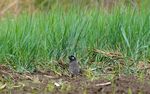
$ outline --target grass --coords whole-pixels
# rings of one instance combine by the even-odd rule
[[[31,15],[24,13],[20,15],[16,18],[10,16],[6,17],[0,21],[0,60],[1,64],[5,64],[9,66],[15,70],[19,72],[29,71],[32,72],[39,66],[44,68],[48,68],[55,70],[59,72],[63,70],[53,62],[62,59],[67,63],[67,56],[73,54],[77,56],[80,61],[82,67],[91,68],[91,69],[96,68],[94,72],[100,71],[102,72],[105,67],[109,66],[114,62],[115,66],[118,66],[115,70],[119,72],[122,70],[123,72],[128,74],[138,72],[134,68],[134,64],[130,64],[129,59],[130,57],[135,61],[132,63],[136,63],[140,60],[146,61],[146,60],[150,59],[150,27],[149,29],[150,23],[150,12],[144,10],[140,11],[134,10],[127,8],[122,8],[114,10],[110,12],[94,9],[89,9],[71,8],[67,10],[64,10],[60,8],[55,8],[51,10],[47,13],[36,13]],[[93,56],[93,49],[97,49],[104,50],[110,52],[118,51],[122,53],[124,58],[126,58],[125,68],[123,70],[119,68],[120,65],[116,61],[106,62],[102,63],[101,65],[97,65],[97,63],[90,64],[89,61],[90,59],[94,59],[95,62],[102,62],[107,59],[100,54]]]

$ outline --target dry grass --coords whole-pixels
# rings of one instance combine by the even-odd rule
[[[0,0],[0,16],[4,15],[8,13],[12,13],[16,15],[17,15],[22,11],[27,11],[31,13],[34,13],[32,12],[38,9],[40,9],[44,7],[45,10],[45,8],[50,9],[52,6],[57,4],[57,0]],[[110,9],[109,10],[113,8],[113,7],[117,5],[118,7],[121,4],[126,5],[130,5],[134,7],[136,7],[140,9],[141,5],[141,0],[130,0],[132,1],[128,0],[80,0],[72,1],[66,0],[62,0],[58,2],[60,3],[59,4],[65,7],[71,6],[72,4],[76,4],[81,6],[84,7],[91,7],[102,8],[102,7],[106,9]]]
[[[18,15],[21,11],[26,10],[30,12],[32,12],[32,11],[34,8],[33,0],[1,0],[0,3],[0,16],[2,16],[8,13],[12,13],[13,14]]]

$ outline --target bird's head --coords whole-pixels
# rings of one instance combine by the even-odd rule
[[[72,55],[68,57],[70,61],[75,61],[76,59],[76,57]]]

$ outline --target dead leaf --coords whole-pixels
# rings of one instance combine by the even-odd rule
[[[34,76],[36,77],[33,77],[32,81],[33,79],[33,83],[41,83],[38,77]]]
[[[58,87],[60,86],[60,84],[56,82],[53,84]]]
[[[4,89],[5,88],[7,84],[6,83],[0,86],[0,90]]]
[[[51,79],[56,77],[53,76],[45,75],[44,75],[46,77]]]
[[[32,80],[33,78],[31,76],[26,75],[23,77],[29,80]]]
[[[58,82],[55,82],[54,85],[58,87],[62,85],[63,84],[62,79],[59,79]]]
[[[96,86],[106,86],[111,84],[111,82],[108,82],[104,83],[96,84]]]

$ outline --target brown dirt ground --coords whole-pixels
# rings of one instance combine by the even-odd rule
[[[118,94],[127,94],[130,92],[132,92],[132,94],[136,94],[140,93],[145,94],[150,94],[150,77],[148,76],[142,80],[134,76],[124,76],[116,77],[114,80],[110,81],[100,77],[96,80],[92,80],[92,81],[87,79],[83,76],[76,77],[72,78],[68,76],[59,76],[50,71],[44,72],[37,72],[30,74],[32,73],[26,73],[22,74],[16,73],[12,71],[8,68],[2,65],[0,65],[0,94],[44,94],[113,94],[111,93]]]

